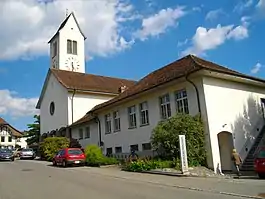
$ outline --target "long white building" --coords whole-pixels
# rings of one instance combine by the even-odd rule
[[[188,55],[153,72],[137,82],[128,80],[85,74],[84,67],[84,37],[72,13],[62,24],[51,41],[51,64],[54,63],[49,70],[37,107],[41,110],[41,132],[44,137],[55,133],[60,134],[64,131],[74,138],[79,139],[83,147],[89,144],[97,144],[103,148],[104,153],[121,154],[128,154],[132,148],[141,152],[151,152],[150,137],[153,129],[159,121],[169,118],[177,112],[184,112],[193,115],[200,114],[205,124],[205,135],[208,166],[216,171],[219,164],[223,170],[232,170],[231,154],[232,148],[236,148],[244,160],[248,158],[250,150],[257,145],[264,130],[265,80],[249,76],[192,55]],[[77,62],[70,60],[79,60]]]

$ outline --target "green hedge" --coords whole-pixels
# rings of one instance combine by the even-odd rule
[[[129,161],[125,162],[123,166],[123,170],[136,172],[153,170],[156,169],[173,168],[179,170],[181,165],[179,160],[170,161],[168,160],[153,160],[143,159],[139,159],[135,161]]]
[[[65,137],[47,137],[49,138],[45,138],[43,142],[41,143],[40,147],[40,151],[45,160],[52,161],[53,158],[60,149],[64,148],[68,148],[69,146],[69,140]]]
[[[119,163],[117,159],[104,156],[100,148],[96,145],[89,145],[85,148],[86,162],[88,166],[96,166],[107,165],[111,165],[118,164]]]

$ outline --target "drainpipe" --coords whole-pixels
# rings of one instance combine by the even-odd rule
[[[201,119],[201,108],[199,94],[198,89],[194,82],[193,82],[189,79],[189,75],[192,73],[187,71],[185,77],[186,81],[187,81],[191,84],[192,84],[195,89],[196,93],[198,108],[199,116]],[[194,67],[195,69],[195,64]]]
[[[75,94],[76,93],[76,89],[74,89],[73,92],[71,100],[71,116],[72,122],[73,124],[74,116],[74,107],[73,103]],[[69,137],[72,138],[72,133],[70,128],[68,129],[69,135]]]
[[[73,122],[73,118],[74,116],[73,109],[74,111],[73,102],[76,91],[76,88],[75,90],[74,88],[73,93],[71,100],[71,110],[72,116],[71,114],[72,118],[72,124]]]
[[[96,123],[98,123],[98,127],[99,141],[99,146],[102,147],[103,143],[102,142],[101,129],[101,123],[98,117],[99,116],[95,116]]]

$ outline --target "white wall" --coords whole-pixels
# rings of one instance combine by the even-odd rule
[[[130,145],[138,144],[139,151],[142,151],[142,143],[150,143],[150,138],[152,131],[160,120],[160,115],[159,96],[168,93],[170,94],[171,108],[172,114],[173,116],[176,112],[174,93],[176,90],[180,90],[186,88],[188,97],[189,108],[190,114],[195,115],[198,113],[198,110],[196,94],[194,88],[191,84],[187,83],[182,83],[172,82],[171,85],[152,92],[152,94],[146,95],[138,98],[123,105],[118,106],[114,109],[109,110],[99,114],[99,118],[101,122],[102,139],[104,143],[104,149],[112,147],[113,153],[115,153],[115,147],[119,147],[122,146],[122,153],[130,153]],[[109,134],[105,134],[105,122],[104,115],[110,112],[112,113],[114,110],[118,110],[121,118],[121,131]],[[149,125],[140,127],[139,107],[139,103],[144,101],[148,101],[149,121]],[[127,108],[132,105],[136,105],[137,113],[137,128],[133,129],[128,129],[128,119]],[[112,124],[112,132],[113,130],[113,122]]]
[[[80,67],[79,65],[79,70],[75,72],[80,72],[85,73],[85,53],[84,38],[79,29],[72,15],[71,15],[64,27],[64,28],[60,30],[59,39],[59,55],[60,53],[59,62],[59,68],[63,70],[68,70],[66,66],[65,65],[66,60],[70,57],[72,57],[78,60]],[[67,54],[67,39],[73,40],[77,41],[77,55]]]
[[[72,136],[74,139],[78,139],[80,144],[84,148],[88,145],[94,144],[96,145],[100,144],[97,142],[99,142],[98,125],[97,123],[88,123],[86,124],[72,128]],[[85,138],[85,129],[88,125],[90,129],[90,138]],[[83,128],[83,139],[79,139],[79,129],[82,128]]]
[[[53,130],[59,129],[64,126],[68,125],[68,107],[67,103],[68,93],[66,89],[60,84],[54,76],[55,75],[51,74],[47,84],[47,87],[42,100],[40,110],[40,122],[41,134],[49,132]],[[55,110],[54,115],[50,115],[50,103],[53,101],[55,104]]]
[[[95,106],[111,99],[116,95],[111,95],[87,94],[89,93],[83,94],[79,93],[75,93],[73,100],[73,122],[77,121],[79,119],[82,117]],[[69,109],[68,116],[68,123],[71,124],[72,122],[72,99],[73,93],[68,93],[68,111]]]
[[[16,144],[19,144],[15,138],[15,137],[12,136],[12,139],[10,143],[8,140],[9,136],[10,138],[11,133],[10,131],[6,129],[6,127],[4,127],[3,129],[2,127],[2,131],[0,128],[0,146],[8,147],[13,146],[11,147],[15,147]],[[5,136],[5,140],[3,143],[1,140],[3,135],[4,138]]]
[[[263,123],[262,116],[259,111],[260,98],[265,98],[265,90],[254,86],[208,77],[203,77],[203,88],[207,110],[208,121],[211,143],[214,168],[216,168],[218,163],[220,163],[219,148],[217,134],[223,131],[225,131],[233,133],[234,139],[234,145],[244,160],[247,154],[246,148],[250,149],[255,138],[263,127]]]

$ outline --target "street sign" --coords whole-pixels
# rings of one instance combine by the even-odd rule
[[[181,165],[182,173],[187,173],[188,171],[188,162],[187,157],[186,142],[185,135],[179,135],[179,143],[180,149]]]

